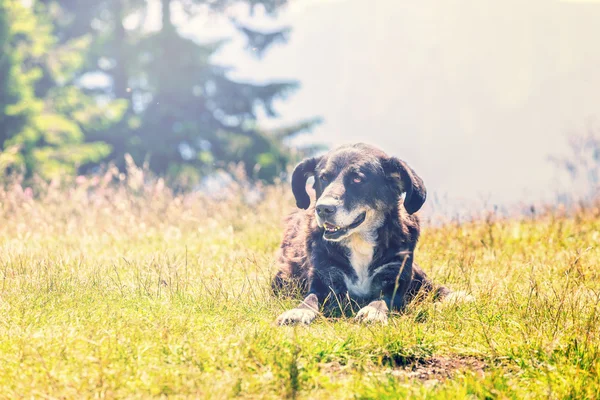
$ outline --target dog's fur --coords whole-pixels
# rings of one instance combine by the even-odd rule
[[[276,293],[298,288],[306,297],[299,306],[282,314],[277,320],[277,324],[310,323],[317,315],[322,305],[327,312],[352,309],[353,304],[361,307],[355,318],[364,321],[387,322],[389,309],[400,310],[419,293],[432,293],[436,297],[443,297],[451,293],[446,287],[433,285],[422,270],[413,262],[413,253],[419,237],[419,219],[414,213],[420,209],[426,199],[426,190],[422,180],[406,163],[366,144],[357,144],[338,148],[320,157],[306,159],[295,168],[292,178],[292,187],[299,210],[289,216],[278,258],[280,270],[271,284]],[[306,190],[306,181],[312,175],[315,179],[316,204],[310,205],[311,200]]]

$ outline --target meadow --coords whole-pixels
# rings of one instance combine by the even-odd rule
[[[32,190],[15,181],[0,188],[0,398],[296,398],[300,399],[393,398],[600,398],[600,268],[600,209],[592,205],[567,211],[556,206],[535,212],[533,216],[505,218],[489,212],[468,222],[425,223],[415,259],[435,281],[475,295],[475,303],[451,304],[427,301],[411,305],[405,313],[393,316],[387,326],[358,324],[351,319],[319,319],[309,327],[275,327],[272,321],[298,300],[273,297],[268,287],[275,270],[274,255],[282,235],[282,219],[295,205],[286,185],[264,188],[264,197],[255,203],[245,202],[244,187],[232,187],[218,199],[199,194],[175,194],[160,180],[147,180],[139,170],[115,185],[118,174],[79,180],[71,184],[38,183]]]

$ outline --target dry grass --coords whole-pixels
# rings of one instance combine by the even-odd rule
[[[254,205],[243,203],[242,188],[233,188],[227,200],[210,199],[197,194],[175,195],[159,181],[145,182],[142,171],[113,186],[113,175],[66,185],[37,186],[33,192],[14,182],[0,191],[0,398],[144,397],[359,398],[437,397],[442,398],[600,398],[599,317],[600,287],[599,210],[590,206],[569,216],[556,210],[542,213],[533,219],[500,219],[490,215],[465,224],[452,223],[424,229],[416,259],[435,280],[476,295],[476,303],[449,306],[428,302],[411,307],[406,314],[391,318],[389,326],[362,326],[350,320],[318,320],[312,327],[273,327],[272,320],[294,302],[272,298],[267,287],[274,268],[273,255],[281,236],[281,217],[294,206],[286,187],[266,188],[264,198]]]

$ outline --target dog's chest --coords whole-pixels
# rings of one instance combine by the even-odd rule
[[[344,276],[345,283],[351,295],[360,296],[365,296],[369,295],[371,291],[372,277],[369,272],[369,267],[373,259],[375,245],[374,241],[365,238],[359,235],[353,235],[346,244],[349,252],[349,258],[350,264],[356,273],[356,277],[352,276]]]

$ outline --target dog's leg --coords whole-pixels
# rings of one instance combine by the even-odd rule
[[[318,316],[319,303],[317,295],[315,293],[311,293],[304,299],[300,305],[295,308],[282,313],[277,319],[275,323],[278,325],[289,325],[301,323],[308,325]]]
[[[347,289],[341,280],[334,278],[334,274],[339,272],[323,269],[324,272],[315,272],[311,278],[309,291],[307,296],[300,305],[293,309],[285,312],[278,317],[276,321],[276,325],[285,325],[301,323],[305,324],[309,324],[318,316],[320,303],[324,303],[325,307],[332,307],[332,302],[331,297],[339,300],[342,295],[347,292]]]
[[[385,300],[379,300],[373,301],[366,306],[360,309],[355,318],[357,320],[361,322],[368,323],[378,323],[387,324],[388,322],[389,308]]]
[[[366,306],[359,310],[355,318],[357,321],[368,323],[375,322],[387,324],[390,310],[399,310],[403,309],[406,303],[406,294],[410,287],[413,281],[413,276],[412,263],[409,261],[408,263],[404,262],[400,263],[391,263],[381,267],[382,268],[378,273],[377,277],[382,285],[382,293],[379,299],[371,302]]]

